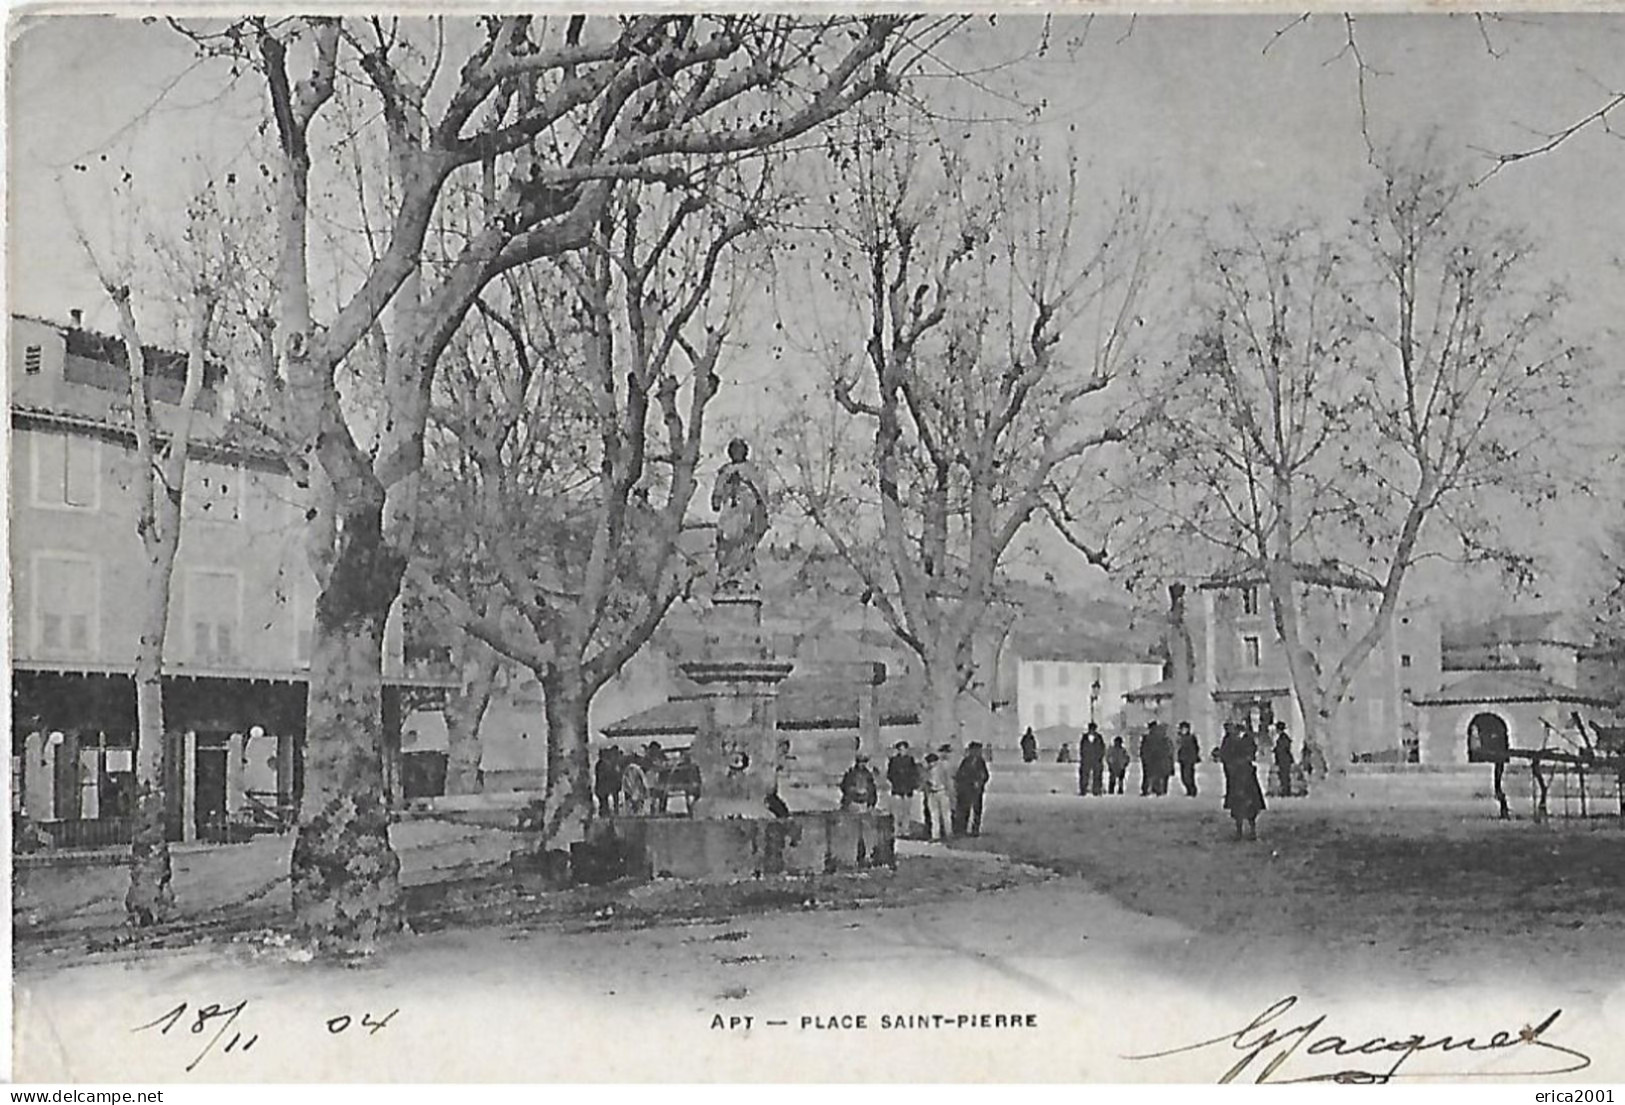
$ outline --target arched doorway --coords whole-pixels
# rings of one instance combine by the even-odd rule
[[[1499,715],[1492,712],[1480,712],[1473,717],[1467,726],[1467,740],[1468,762],[1477,763],[1504,762],[1509,746],[1509,731],[1506,721]]]

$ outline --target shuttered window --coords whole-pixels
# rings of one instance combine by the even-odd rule
[[[99,506],[100,446],[96,439],[55,433],[34,433],[33,437],[34,485],[34,505],[54,508],[95,509]]]
[[[96,618],[98,595],[98,569],[95,561],[86,557],[63,554],[42,554],[35,559],[34,598],[36,633],[35,642],[42,655],[88,657],[96,651]]]
[[[241,617],[240,581],[237,573],[223,570],[193,569],[188,575],[186,599],[192,661],[206,664],[233,664],[238,662],[239,632]]]

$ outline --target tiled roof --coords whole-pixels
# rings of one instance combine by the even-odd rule
[[[1412,701],[1421,705],[1454,705],[1488,703],[1541,702],[1561,702],[1603,706],[1615,705],[1615,699],[1586,692],[1539,676],[1516,672],[1479,672],[1452,683],[1436,692],[1415,697]]]
[[[860,687],[854,684],[829,681],[789,679],[780,685],[777,706],[779,729],[787,730],[857,728]],[[675,699],[646,709],[601,728],[603,735],[612,738],[694,734],[697,730],[703,703],[695,699]],[[917,696],[905,686],[887,685],[877,689],[877,710],[881,726],[916,725],[920,714]]]
[[[1580,645],[1587,642],[1572,639],[1579,636],[1567,622],[1568,616],[1560,611],[1524,614],[1509,614],[1467,625],[1448,627],[1442,632],[1442,647],[1448,650],[1461,649],[1491,648],[1503,644],[1546,642]]]
[[[1127,700],[1153,700],[1171,698],[1174,693],[1174,681],[1166,678],[1157,682],[1125,693],[1123,697]]]
[[[1155,663],[1143,641],[1107,636],[1081,631],[1028,631],[1017,633],[1013,642],[1015,653],[1026,661],[1066,661],[1082,663]]]
[[[1373,580],[1357,573],[1333,560],[1314,563],[1298,561],[1293,563],[1298,583],[1363,591],[1381,592],[1381,586]],[[1266,576],[1262,565],[1256,561],[1237,564],[1219,570],[1198,584],[1200,589],[1210,590],[1266,583]]]

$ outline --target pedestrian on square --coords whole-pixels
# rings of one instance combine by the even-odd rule
[[[1200,747],[1188,721],[1181,721],[1179,727],[1179,731],[1176,754],[1182,784],[1188,797],[1196,797],[1198,793],[1196,775],[1196,770],[1201,758]]]
[[[1091,721],[1088,725],[1080,744],[1079,793],[1098,796],[1102,794],[1104,768],[1107,753],[1105,741],[1095,722]]]
[[[1130,763],[1130,756],[1121,736],[1114,737],[1112,745],[1105,756],[1109,776],[1108,793],[1122,795],[1125,791],[1125,776]]]
[[[1218,752],[1225,776],[1226,789],[1223,805],[1233,819],[1237,838],[1256,839],[1256,821],[1258,814],[1266,808],[1256,769],[1257,742],[1251,731],[1227,724]]]
[[[973,740],[968,745],[954,776],[955,795],[954,824],[954,835],[961,835],[968,831],[970,836],[979,836],[983,811],[983,800],[990,773],[982,753],[983,745]]]
[[[1283,721],[1276,721],[1275,726],[1273,753],[1274,763],[1278,778],[1279,794],[1285,798],[1294,795],[1293,779],[1295,759],[1292,752],[1290,736]]]
[[[899,837],[908,835],[917,819],[914,814],[915,804],[915,793],[919,789],[921,770],[918,762],[911,753],[909,744],[906,740],[895,743],[893,754],[887,762],[887,781],[889,786],[891,811],[894,819],[894,831]]]
[[[1028,763],[1036,762],[1038,755],[1038,746],[1036,737],[1031,727],[1027,727],[1020,740],[1020,746],[1023,762]]]
[[[927,753],[922,785],[926,817],[926,831],[929,839],[945,840],[948,835],[950,820],[950,795],[953,779],[946,761],[936,752]]]
[[[1141,744],[1142,796],[1164,796],[1167,792],[1169,779],[1174,775],[1173,754],[1170,742],[1162,723],[1154,721],[1149,725]]]

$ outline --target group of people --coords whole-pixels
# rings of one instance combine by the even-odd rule
[[[593,787],[597,813],[603,817],[618,815],[643,816],[666,813],[668,794],[675,792],[683,793],[690,804],[699,796],[699,771],[684,752],[674,766],[658,741],[651,741],[642,752],[629,752],[614,746],[607,746],[600,751],[593,770]]]
[[[1225,723],[1221,742],[1212,757],[1223,766],[1225,783],[1224,808],[1232,815],[1238,836],[1255,840],[1257,815],[1265,809],[1264,789],[1258,775],[1259,740],[1248,725]],[[1200,743],[1188,722],[1180,722],[1175,736],[1171,741],[1163,723],[1152,721],[1139,741],[1140,796],[1166,796],[1176,771],[1186,797],[1198,796],[1197,768],[1203,759]],[[1109,746],[1095,723],[1090,721],[1077,746],[1079,795],[1123,794],[1131,756],[1122,736],[1114,737]],[[1307,793],[1304,770],[1309,760],[1307,749],[1300,765],[1284,722],[1276,721],[1270,746],[1276,794],[1293,797]],[[1033,762],[1037,757],[1036,741],[1030,728],[1023,736],[1021,743],[1024,761]],[[1062,763],[1073,759],[1069,747],[1061,758]]]
[[[886,765],[886,782],[889,793],[889,804],[898,835],[908,835],[913,826],[922,825],[927,839],[942,840],[951,835],[980,835],[985,795],[990,776],[982,742],[970,741],[956,766],[950,766],[953,753],[950,744],[926,753],[923,762],[914,756],[908,741],[898,741]],[[878,786],[867,755],[860,752],[840,782],[841,808],[874,808],[878,802]]]

